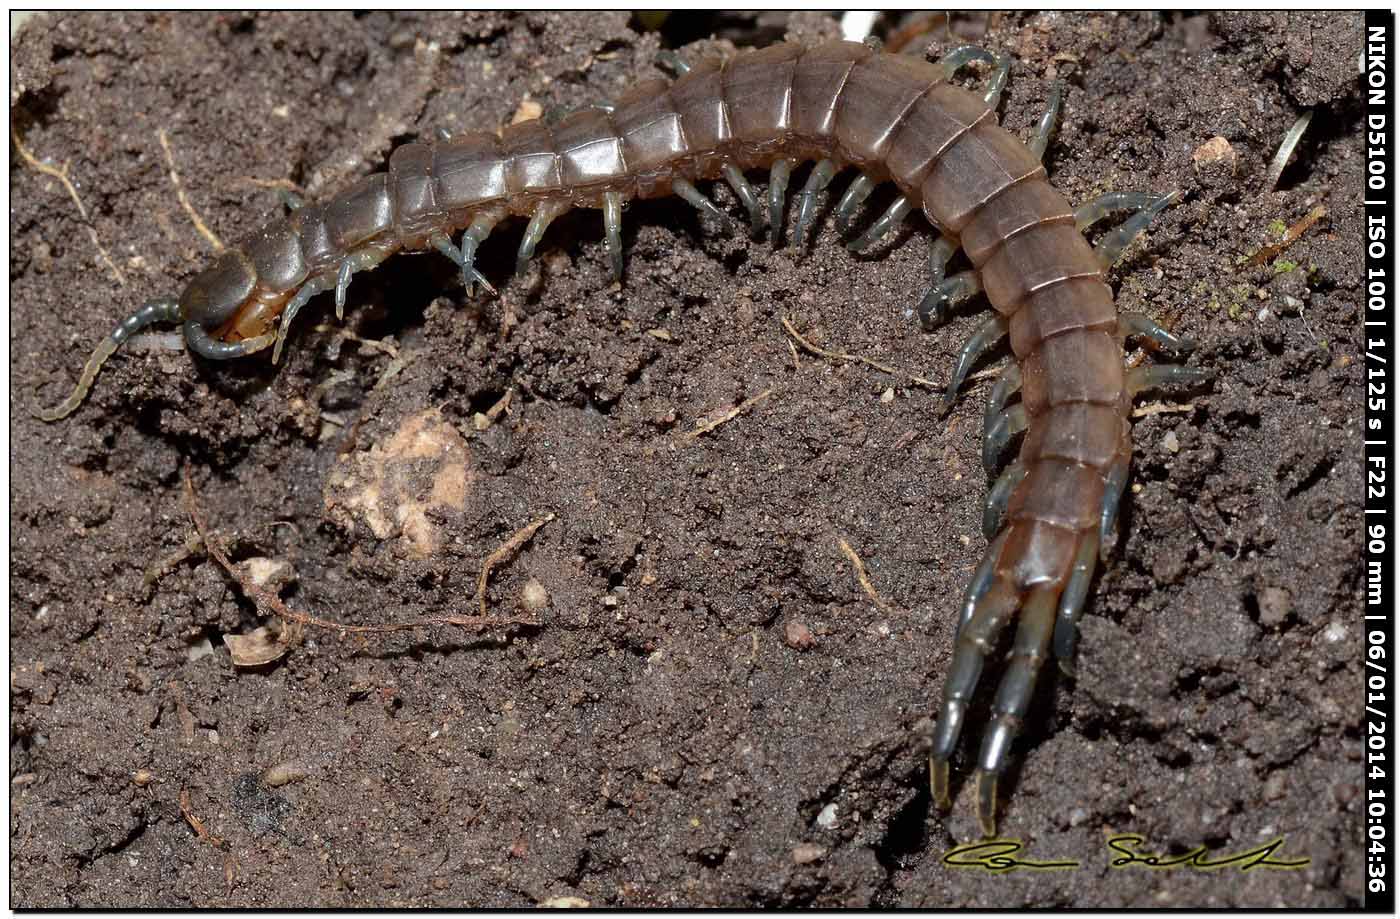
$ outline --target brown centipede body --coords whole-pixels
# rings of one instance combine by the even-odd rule
[[[489,285],[477,266],[478,247],[509,217],[528,219],[516,261],[522,272],[552,221],[572,208],[601,209],[613,276],[623,278],[622,211],[629,200],[676,194],[713,216],[725,216],[694,183],[722,179],[747,209],[751,230],[781,240],[791,176],[812,164],[796,199],[792,245],[808,245],[826,188],[845,169],[857,172],[833,212],[842,229],[878,184],[892,181],[899,193],[887,211],[848,245],[855,252],[870,248],[908,215],[920,212],[931,226],[932,283],[917,312],[927,328],[944,323],[955,305],[983,291],[994,310],[961,349],[944,401],[950,405],[974,364],[1005,338],[1014,356],[992,390],[985,417],[983,463],[992,480],[982,525],[990,545],[961,602],[956,643],[931,739],[930,778],[936,803],[949,804],[949,765],[985,660],[1010,621],[1018,625],[976,763],[978,811],[985,833],[994,834],[998,777],[1006,767],[1043,663],[1052,653],[1070,671],[1080,616],[1096,566],[1111,551],[1132,451],[1128,415],[1134,394],[1152,386],[1205,381],[1201,370],[1163,363],[1124,370],[1123,340],[1132,334],[1179,352],[1190,346],[1142,315],[1118,313],[1104,272],[1175,195],[1110,193],[1075,209],[1051,185],[1041,161],[1058,114],[1058,88],[1028,145],[998,125],[996,111],[1010,62],[977,47],[957,47],[935,62],[838,41],[813,47],[784,43],[719,61],[673,62],[678,78],[641,83],[609,105],[577,111],[558,121],[521,121],[496,134],[470,133],[396,147],[385,171],[365,177],[322,203],[300,204],[221,253],[175,297],[151,300],[122,322],[94,351],[70,397],[39,417],[56,421],[79,407],[103,362],[136,331],[156,323],[179,323],[190,350],[205,359],[226,360],[269,349],[277,362],[295,318],[316,293],[330,292],[340,315],[352,277],[400,251],[437,251],[454,261],[468,289]],[[1094,247],[1082,236],[1085,228],[1118,210],[1133,214]],[[986,65],[991,75],[979,92],[961,88],[951,78],[974,61]],[[1018,456],[1003,467],[1002,456],[1013,437],[1024,433]],[[960,249],[973,268],[949,275],[946,268]],[[749,172],[769,170],[766,195],[749,183]]]

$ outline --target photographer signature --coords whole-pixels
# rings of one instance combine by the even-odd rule
[[[1135,866],[1157,869],[1191,868],[1198,870],[1215,870],[1232,866],[1243,872],[1258,868],[1294,870],[1310,864],[1310,858],[1293,859],[1273,858],[1284,845],[1283,837],[1279,837],[1267,843],[1235,853],[1212,853],[1204,844],[1183,854],[1171,855],[1138,851],[1146,838],[1135,834],[1120,834],[1107,838],[1106,844],[1110,851],[1118,855],[1109,863],[1111,867],[1120,869]],[[951,867],[980,869],[995,874],[1003,874],[1021,870],[1034,871],[1070,870],[1081,866],[1078,860],[1039,860],[1020,857],[1026,846],[1018,840],[999,839],[983,841],[956,846],[944,854],[942,862]]]

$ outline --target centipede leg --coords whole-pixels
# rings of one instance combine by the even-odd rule
[[[1149,192],[1109,192],[1083,204],[1074,212],[1076,227],[1083,232],[1113,213],[1125,211],[1139,211],[1150,206],[1159,200],[1159,196]]]
[[[881,217],[860,237],[847,245],[847,249],[852,252],[858,254],[862,253],[878,241],[894,226],[903,220],[913,207],[906,196],[902,195],[895,200]]]
[[[770,170],[768,193],[769,219],[772,245],[776,248],[781,244],[784,209],[786,193],[794,161],[784,158],[774,163]]]
[[[548,227],[553,220],[565,211],[566,206],[558,202],[542,201],[537,206],[530,219],[518,250],[516,264],[516,276],[523,276],[538,244],[542,239]]]
[[[731,218],[721,210],[692,184],[688,180],[678,177],[672,181],[672,189],[675,194],[695,207],[703,213],[708,215],[723,223],[731,223]]]
[[[1130,456],[1125,455],[1114,462],[1105,476],[1105,485],[1100,511],[1099,544],[1098,548],[1100,559],[1105,562],[1116,545],[1118,537],[1117,523],[1120,504],[1128,480],[1130,465]]]
[[[1137,212],[1120,226],[1106,235],[1095,248],[1095,253],[1101,266],[1106,269],[1116,263],[1133,240],[1147,227],[1157,214],[1177,199],[1178,193],[1174,192],[1156,200],[1150,205]]]
[[[1011,67],[1011,58],[1007,55],[994,55],[994,70],[987,89],[984,94],[984,100],[989,109],[995,110],[999,106],[999,101],[1008,79]]]
[[[1057,81],[1052,87],[1045,111],[1039,121],[1028,148],[1037,160],[1043,160],[1051,138],[1058,124],[1062,103],[1064,86],[1062,82]]]
[[[939,716],[932,735],[929,757],[931,790],[935,806],[945,810],[950,804],[948,762],[956,746],[962,730],[966,708],[978,684],[985,659],[1006,621],[1018,605],[1019,599],[1005,581],[994,585],[971,603],[971,614],[966,616],[955,643],[955,649],[943,690]],[[999,553],[1000,542],[989,549],[988,558],[995,558]]]
[[[756,192],[740,170],[733,163],[726,163],[722,168],[722,174],[728,183],[749,213],[751,236],[756,238],[761,234],[763,222],[763,212],[762,205]]]
[[[468,296],[474,295],[474,280],[479,280],[485,289],[495,295],[496,291],[474,267],[474,259],[479,246],[490,234],[496,223],[494,218],[483,215],[477,215],[464,233],[460,250],[463,270]]]
[[[429,237],[428,242],[438,251],[459,267],[461,271],[463,283],[469,294],[474,288],[474,283],[479,282],[488,290],[495,294],[494,289],[485,278],[472,265],[468,263],[462,251],[452,244],[449,238],[444,233],[438,233]]]
[[[198,322],[188,321],[183,324],[182,329],[187,345],[195,353],[209,360],[228,360],[246,356],[273,345],[277,336],[272,332],[235,342],[216,341]]]
[[[1064,589],[1060,597],[1053,639],[1053,650],[1062,673],[1068,677],[1074,678],[1074,658],[1078,632],[1078,621],[1082,612],[1096,565],[1101,538],[1097,532],[1091,530],[1081,539]]]
[[[983,531],[986,538],[991,539],[1002,527],[1011,494],[1024,478],[1027,470],[1019,460],[1008,465],[995,482],[989,491],[985,502],[983,516]]]
[[[931,330],[946,321],[951,311],[952,305],[949,301],[948,292],[943,289],[947,266],[956,250],[957,244],[941,235],[930,244],[930,289],[916,308],[916,313],[924,330]],[[975,289],[966,295],[971,296]]]
[[[989,476],[995,474],[1001,458],[1005,451],[1007,445],[1013,437],[1025,431],[1028,424],[1028,417],[1023,405],[1019,403],[1002,412],[984,435],[982,454],[983,467]]]
[[[1127,373],[1125,381],[1128,392],[1135,396],[1146,390],[1164,386],[1190,386],[1210,381],[1213,377],[1210,371],[1200,368],[1182,365],[1143,365],[1132,369]]]
[[[1194,340],[1177,336],[1165,329],[1145,314],[1134,312],[1124,312],[1119,314],[1118,323],[1118,333],[1120,337],[1138,336],[1146,339],[1159,348],[1180,353],[1188,353],[1196,348]]]
[[[679,76],[683,76],[691,71],[691,66],[682,59],[676,51],[667,49],[659,52],[656,56],[655,60],[658,65],[670,70]]]
[[[621,192],[605,192],[603,200],[603,210],[606,242],[610,258],[613,280],[618,283],[622,280],[624,265],[623,251],[621,235],[622,207],[623,201]]]
[[[793,249],[801,250],[804,244],[806,233],[816,219],[817,203],[818,197],[831,181],[836,171],[836,164],[830,160],[822,160],[816,164],[800,194],[793,237]]]
[[[984,435],[988,432],[1013,395],[1020,391],[1022,384],[1022,376],[1019,364],[1013,362],[1008,365],[998,378],[989,395],[984,414]]]
[[[325,289],[325,285],[313,280],[304,284],[283,309],[273,348],[272,363],[278,364],[291,325],[297,314],[313,296]]]
[[[85,398],[102,366],[120,346],[138,331],[158,322],[171,322],[179,320],[179,304],[177,298],[159,298],[148,301],[134,313],[124,319],[97,345],[87,361],[72,391],[65,400],[51,409],[31,411],[35,416],[46,422],[53,422],[63,418],[75,411]]]
[[[339,266],[335,285],[334,302],[337,321],[343,321],[344,315],[344,309],[348,288],[354,269],[352,261],[348,257]]]
[[[278,196],[288,211],[293,213],[301,209],[305,203],[303,198],[287,188],[277,188]]]
[[[1044,587],[1031,591],[1022,608],[1009,664],[995,697],[991,727],[984,736],[977,762],[978,817],[984,836],[993,837],[996,830],[996,792],[998,777],[1007,765],[1011,746],[1019,732],[1049,646],[1055,622],[1055,592],[1053,588]]]
[[[850,229],[850,221],[854,213],[876,187],[876,183],[866,175],[862,173],[850,184],[833,212],[834,219],[839,232],[843,235],[848,234]]]
[[[944,79],[950,79],[961,68],[974,61],[979,61],[993,65],[997,64],[997,58],[989,51],[978,46],[970,45],[961,45],[950,50],[936,62],[936,66],[942,70]]]
[[[1009,326],[1008,320],[999,314],[994,314],[980,326],[964,344],[960,351],[959,356],[944,397],[943,412],[948,411],[955,402],[959,391],[973,365],[1007,333]],[[961,274],[949,279],[945,285],[962,276]]]

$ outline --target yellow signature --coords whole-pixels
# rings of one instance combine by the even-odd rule
[[[1207,871],[1233,867],[1243,872],[1258,868],[1297,870],[1310,864],[1310,858],[1292,859],[1274,858],[1285,842],[1282,837],[1249,849],[1232,853],[1213,853],[1204,844],[1183,854],[1171,855],[1139,851],[1146,838],[1135,834],[1120,834],[1106,839],[1107,848],[1118,855],[1109,862],[1110,867],[1121,869],[1136,866],[1157,869],[1188,868]],[[979,869],[994,874],[1004,874],[1016,871],[1057,871],[1078,868],[1082,863],[1074,859],[1044,860],[1021,857],[1026,845],[1017,840],[995,839],[956,846],[945,853],[941,861],[950,867]]]

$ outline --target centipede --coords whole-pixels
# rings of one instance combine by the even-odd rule
[[[623,281],[622,214],[629,201],[675,195],[720,221],[732,219],[696,183],[724,182],[747,212],[749,233],[781,245],[793,176],[808,172],[794,199],[791,248],[810,246],[831,185],[844,173],[855,173],[831,212],[852,253],[867,252],[913,214],[928,223],[930,283],[915,312],[925,331],[944,325],[958,306],[982,294],[992,310],[960,349],[939,409],[951,407],[975,366],[1008,340],[1010,356],[987,397],[981,460],[990,481],[981,526],[989,544],[956,611],[954,648],[928,738],[929,791],[939,810],[952,807],[950,768],[988,657],[1009,647],[975,762],[976,812],[984,834],[996,834],[998,788],[1049,657],[1072,678],[1079,623],[1097,566],[1110,559],[1133,454],[1130,418],[1134,397],[1150,388],[1208,384],[1208,371],[1176,362],[1125,367],[1125,339],[1141,338],[1155,349],[1185,355],[1193,344],[1141,314],[1118,311],[1107,273],[1132,242],[1178,195],[1115,191],[1075,207],[1052,185],[1043,160],[1061,111],[1062,88],[1052,86],[1044,114],[1026,143],[1000,125],[996,110],[1010,72],[1010,59],[975,46],[961,45],[934,59],[882,50],[874,43],[834,42],[808,47],[790,42],[696,62],[670,51],[665,62],[676,78],[641,81],[612,103],[510,125],[498,133],[465,133],[397,146],[383,171],[367,176],[320,203],[289,200],[287,211],[221,253],[174,297],[152,298],[120,322],[93,351],[67,399],[35,415],[49,423],[69,416],[83,403],[104,363],[137,332],[156,324],[178,324],[188,350],[203,360],[224,361],[266,352],[278,363],[296,318],[317,294],[329,293],[341,318],[352,278],[398,253],[436,252],[454,262],[469,295],[493,289],[476,263],[483,241],[515,217],[526,221],[515,262],[524,273],[552,222],[573,209],[600,210],[613,279]],[[885,212],[857,234],[852,221],[874,190],[887,182],[898,192]],[[1091,245],[1084,232],[1117,212],[1130,216]],[[986,82],[968,87],[963,70],[984,70]],[[749,177],[767,171],[766,193]],[[971,267],[950,272],[959,252]]]

